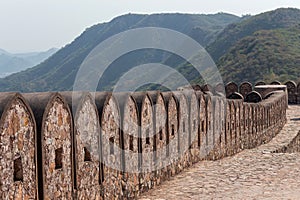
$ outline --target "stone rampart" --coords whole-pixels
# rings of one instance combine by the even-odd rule
[[[0,143],[0,199],[130,199],[135,198],[141,193],[153,188],[197,162],[207,159],[213,160],[231,156],[245,149],[253,148],[270,141],[282,128],[286,122],[287,94],[281,91],[276,91],[262,98],[259,93],[252,91],[250,83],[246,82],[238,86],[232,82],[226,89],[226,96],[233,99],[226,99],[223,94],[216,89],[216,94],[192,90],[187,90],[172,92],[158,92],[120,93],[114,94],[106,92],[93,94],[85,93],[76,93],[75,98],[73,93],[38,93],[30,94],[0,93],[1,122]],[[299,95],[299,86],[287,84],[289,100],[293,102],[299,99],[291,94]],[[239,91],[242,95],[231,95]],[[298,139],[295,143],[299,145]]]

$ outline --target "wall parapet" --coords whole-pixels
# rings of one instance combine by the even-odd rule
[[[262,82],[264,81],[260,81],[253,85],[249,82],[244,82],[239,85],[238,84],[234,82],[230,82],[225,85],[225,91],[224,91],[227,98],[234,99],[242,99],[240,98],[246,99],[248,94],[249,94],[254,91],[260,91],[267,92],[267,90],[263,89],[264,87],[273,86],[275,87],[273,88],[268,88],[271,90],[269,91],[282,90],[284,89],[280,87],[286,86],[286,90],[288,95],[288,103],[291,104],[300,104],[300,81],[297,85],[297,83],[293,81],[287,81],[284,85],[279,82],[280,81],[275,81],[268,83]],[[193,88],[194,90],[201,91],[205,93],[210,92],[216,95],[220,90],[222,94],[223,90],[222,91],[223,86],[224,85],[219,83],[214,86],[207,84],[200,86],[202,85],[193,85],[189,88]],[[261,95],[263,99],[268,93],[264,94],[263,92]],[[180,87],[182,88],[178,88],[178,90],[183,90],[185,87]]]
[[[215,95],[193,90],[187,90],[172,92],[162,92],[122,93],[114,94],[107,92],[91,94],[85,93],[72,100],[71,93],[42,93],[17,95],[21,100],[30,120],[31,134],[16,138],[16,145],[22,140],[31,141],[34,158],[30,157],[34,166],[32,173],[33,187],[35,191],[28,192],[22,188],[22,198],[38,199],[37,193],[41,199],[50,198],[87,199],[129,199],[136,198],[140,193],[153,188],[197,162],[204,160],[214,160],[233,155],[245,149],[253,148],[270,141],[282,128],[286,122],[287,97],[285,92],[274,92],[257,103],[243,101],[251,92],[249,83],[245,83],[239,86],[232,84],[226,91],[234,92],[238,88],[242,91],[238,99],[227,99],[219,92]],[[20,134],[19,129],[12,128],[9,124],[24,123],[23,118],[7,117],[9,110],[2,110],[1,129],[8,128],[12,135]],[[0,136],[0,171],[16,171],[13,165],[3,165],[4,157],[8,152],[4,143],[8,131],[1,131]],[[0,105],[10,105],[12,98],[6,98],[7,93],[0,93]],[[1,175],[0,182],[0,194],[7,191],[8,183]],[[26,165],[24,156],[30,153],[20,148],[22,166]],[[7,162],[13,163],[16,156],[10,156]],[[9,180],[13,180],[13,173],[7,175],[12,176]],[[13,181],[9,184],[19,184]],[[36,178],[35,169],[38,173]]]

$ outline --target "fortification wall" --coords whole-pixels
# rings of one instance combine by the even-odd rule
[[[288,95],[288,103],[291,104],[300,104],[300,81],[298,84],[293,81],[288,81],[284,84],[282,84],[278,81],[274,81],[270,83],[266,83],[262,81],[260,81],[253,85],[249,82],[244,82],[239,85],[233,82],[230,82],[225,85],[225,89],[226,97],[232,99],[246,99],[247,95],[254,91],[256,91],[255,87],[258,86],[266,86],[270,85],[279,86],[286,86],[286,91]],[[209,85],[198,86],[200,85],[194,85],[193,88],[197,89],[197,90],[205,92],[210,91],[214,93],[215,94],[218,92],[219,84],[214,87]],[[264,98],[269,94],[268,90],[263,89],[262,91],[266,93],[261,93],[262,98]],[[274,91],[275,89],[271,87],[269,91]],[[281,89],[280,87],[276,89]]]
[[[279,149],[277,149],[277,150],[273,152],[276,153],[291,153],[300,152],[300,130],[297,135],[293,138],[293,140],[289,141],[291,142],[287,144],[289,145],[284,146]]]
[[[253,148],[269,141],[280,131],[286,122],[287,97],[285,92],[275,92],[263,98],[257,93],[250,91],[249,85],[240,86],[242,96],[234,96],[238,99],[226,99],[216,88],[216,95],[199,91],[189,90],[162,93],[158,92],[151,92],[128,94],[95,93],[95,103],[90,98],[94,95],[87,94],[79,96],[72,101],[69,93],[45,93],[17,95],[14,99],[6,98],[7,93],[0,93],[0,105],[8,107],[2,110],[0,141],[0,173],[7,172],[0,180],[0,194],[9,194],[14,199],[89,199],[131,199],[137,197],[140,193],[151,189],[195,163],[205,159],[214,160],[233,155],[245,149]],[[232,86],[226,90],[232,94],[236,87]],[[9,145],[9,138],[13,138],[13,145]],[[21,164],[14,164],[16,160],[20,160]],[[19,176],[20,170],[23,170],[23,176]],[[15,129],[13,124],[21,124]],[[18,111],[19,107],[23,108],[23,112]],[[20,195],[15,195],[16,191],[20,191]],[[14,112],[13,117],[8,117]]]

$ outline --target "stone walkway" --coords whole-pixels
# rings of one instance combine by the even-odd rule
[[[288,113],[288,122],[280,133],[269,143],[261,146],[255,149],[246,150],[234,156],[217,161],[203,161],[196,164],[190,168],[154,189],[143,195],[139,198],[144,200],[153,199],[247,199],[300,199],[300,153],[271,153],[286,145],[297,135],[300,130],[300,106],[289,106]]]

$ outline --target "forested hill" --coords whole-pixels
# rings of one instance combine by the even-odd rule
[[[231,24],[224,29],[218,36],[215,41],[210,44],[207,48],[208,51],[215,61],[216,61],[221,57],[228,52],[230,48],[234,46],[238,41],[245,37],[250,36],[257,31],[262,30],[272,30],[282,28],[287,28],[292,27],[300,23],[300,10],[293,8],[281,8],[275,10],[259,14],[248,18],[239,22]]]
[[[246,80],[254,83],[261,80],[268,82],[270,80],[278,80],[284,83],[289,80],[299,81],[300,69],[300,36],[299,32],[300,16],[300,10],[292,8],[283,8],[272,11],[263,13],[249,18],[237,23],[234,23],[225,28],[218,36],[215,42],[209,45],[208,50],[215,60],[221,72],[224,82],[235,81],[239,83]]]
[[[244,38],[231,48],[230,51],[221,58],[219,63],[220,69],[224,82],[233,81],[240,83],[246,80],[249,80],[254,83],[258,81],[263,80],[270,83],[273,80],[278,80],[284,83],[288,80],[293,80],[297,81],[300,77],[300,26],[294,26],[296,27],[282,29],[257,31],[250,36]]]

